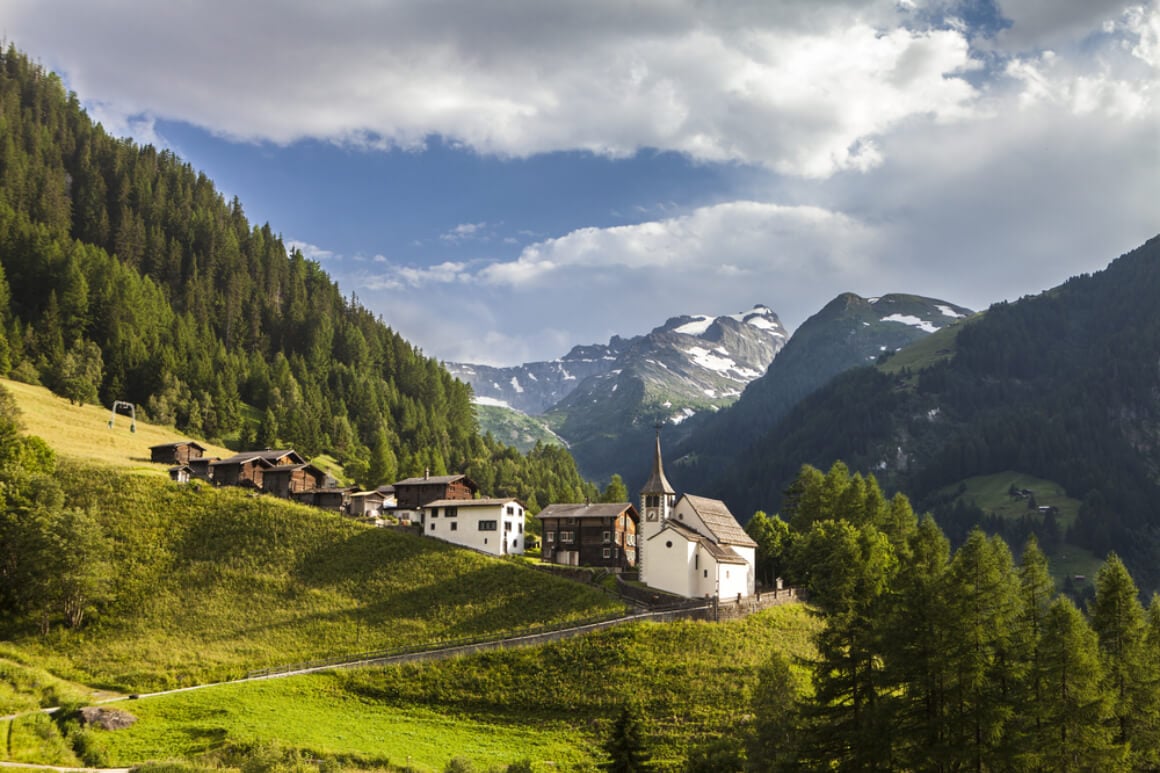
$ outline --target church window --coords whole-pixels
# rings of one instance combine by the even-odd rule
[[[457,517],[457,507],[445,507],[445,517],[450,518]]]
[[[708,576],[708,572],[706,568],[704,571],[703,569],[703,575],[706,579]]]
[[[699,567],[699,553],[694,555],[695,563],[694,567],[696,571]]]
[[[670,540],[668,541],[666,541],[666,546],[667,548],[671,548],[672,546],[672,541]]]

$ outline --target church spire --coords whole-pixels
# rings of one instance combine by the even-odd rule
[[[660,430],[663,425],[659,422],[655,425],[656,433],[656,443],[653,467],[651,476],[642,489],[642,494],[675,494],[675,490],[671,486],[664,475],[660,439]]]

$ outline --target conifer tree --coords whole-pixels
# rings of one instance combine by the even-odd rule
[[[1136,708],[1133,753],[1136,768],[1142,770],[1160,770],[1160,594],[1153,594],[1147,612],[1142,659],[1144,670],[1141,684],[1140,701]]]
[[[1100,654],[1106,679],[1106,688],[1114,700],[1115,738],[1118,743],[1134,745],[1134,724],[1137,708],[1143,702],[1142,687],[1145,682],[1143,652],[1145,631],[1144,612],[1138,598],[1138,589],[1127,570],[1116,554],[1111,553],[1098,573],[1095,582],[1096,594],[1091,606],[1091,625],[1098,637]]]
[[[601,494],[600,501],[607,503],[618,503],[630,501],[628,491],[621,476],[614,473],[611,477],[610,481]]]
[[[1123,751],[1114,745],[1111,727],[1106,723],[1111,714],[1108,697],[1102,686],[1103,678],[1097,636],[1069,598],[1059,597],[1052,604],[1045,619],[1041,646],[1044,668],[1043,710],[1044,721],[1037,739],[1036,750],[1044,768],[1051,771],[1115,771],[1124,769]]]
[[[639,707],[631,700],[622,704],[620,712],[613,725],[611,733],[602,746],[609,759],[600,767],[611,773],[640,773],[651,769],[651,755],[647,750]]]
[[[1020,587],[1019,596],[1019,611],[1013,635],[1014,651],[1019,673],[1019,683],[1016,695],[1019,707],[1012,723],[1008,745],[1013,759],[1026,769],[1041,769],[1042,762],[1035,739],[1041,737],[1047,720],[1044,713],[1045,667],[1041,650],[1045,620],[1056,593],[1046,557],[1040,549],[1033,534],[1029,539],[1022,554],[1018,571]]]

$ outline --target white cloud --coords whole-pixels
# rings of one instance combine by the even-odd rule
[[[439,236],[441,240],[452,243],[458,243],[472,239],[485,238],[483,232],[487,225],[486,221],[477,223],[468,223],[460,224]]]
[[[322,248],[316,245],[306,242],[293,239],[289,239],[285,241],[285,246],[288,252],[295,249],[301,252],[304,257],[308,259],[320,262],[335,259],[342,259],[334,251]]]
[[[390,266],[387,272],[366,276],[361,279],[362,286],[374,290],[399,290],[407,288],[421,288],[435,284],[451,284],[469,281],[471,277],[466,271],[468,263],[446,261],[439,264],[425,267],[404,265]],[[376,257],[376,262],[390,262],[380,261]]]
[[[1056,47],[1071,41],[1079,40],[1101,29],[1103,23],[1118,18],[1125,9],[1136,4],[1123,0],[997,0],[1002,15],[1011,22],[1011,26],[998,34],[1000,45],[1011,51]]]
[[[5,27],[17,44],[41,55],[116,126],[127,125],[118,115],[183,120],[233,138],[287,143],[307,137],[360,145],[418,148],[433,134],[485,153],[519,157],[559,150],[584,150],[619,158],[646,147],[682,152],[697,160],[751,163],[795,175],[823,177],[844,169],[864,170],[882,162],[873,138],[904,121],[925,116],[951,121],[971,112],[976,90],[957,75],[975,67],[964,34],[953,30],[913,30],[898,25],[911,15],[887,0],[858,0],[824,4],[799,2],[700,4],[690,0],[627,5],[616,0],[526,1],[496,5],[464,0],[379,4],[293,2],[277,4],[225,2],[169,3],[123,0],[115,14],[102,4],[37,0],[8,0]]]

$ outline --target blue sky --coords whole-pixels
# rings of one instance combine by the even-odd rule
[[[399,0],[395,2],[3,0],[0,26],[8,40],[62,76],[92,115],[116,134],[171,148],[241,201],[251,220],[272,226],[424,351],[441,359],[507,364],[560,356],[573,345],[640,333],[679,313],[732,313],[763,302],[791,329],[841,291],[923,293],[976,308],[1050,287],[1081,271],[1092,271],[1160,231],[1160,2],[1105,0],[766,0],[708,3],[692,0],[504,0]]]

